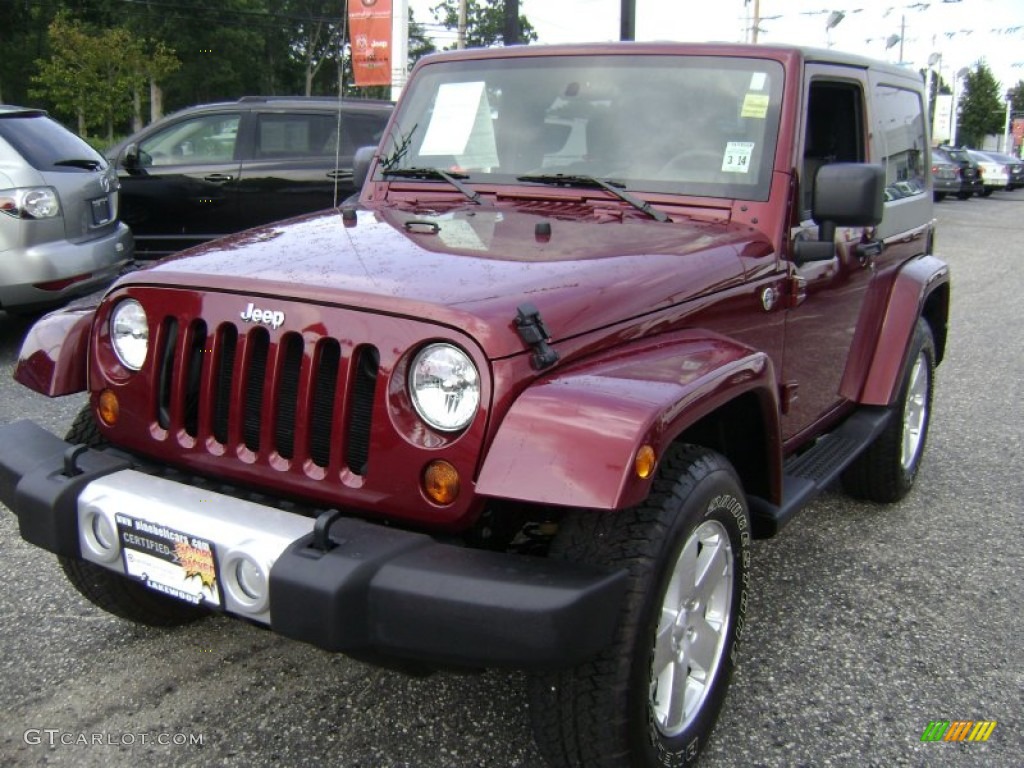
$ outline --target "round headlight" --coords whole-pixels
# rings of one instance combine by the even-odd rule
[[[458,431],[469,424],[477,411],[480,399],[480,383],[478,371],[469,356],[460,349],[451,345],[439,343],[427,346],[415,356],[409,374],[409,383],[414,407],[422,419],[435,429],[447,432]]]
[[[141,368],[145,360],[148,348],[149,332],[146,314],[140,303],[132,298],[119,303],[114,310],[110,322],[110,331],[113,348],[120,362],[127,368],[137,371]]]

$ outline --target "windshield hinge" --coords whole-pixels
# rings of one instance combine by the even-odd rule
[[[532,349],[531,366],[536,370],[542,370],[555,364],[559,358],[557,352],[549,346],[550,335],[536,307],[531,303],[525,303],[517,306],[517,315],[515,319],[515,324],[519,337]]]

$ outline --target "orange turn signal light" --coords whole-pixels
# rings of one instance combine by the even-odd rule
[[[656,464],[656,455],[652,446],[645,443],[637,452],[634,464],[635,471],[638,477],[645,480],[653,474]]]
[[[458,472],[454,466],[445,460],[436,460],[428,464],[422,476],[423,489],[426,496],[435,503],[441,505],[448,505],[455,501],[460,491],[460,480]]]
[[[119,405],[117,397],[111,390],[103,390],[99,396],[98,405],[98,414],[103,423],[109,426],[114,426],[119,418]]]

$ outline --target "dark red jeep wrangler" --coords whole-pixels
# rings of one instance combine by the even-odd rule
[[[910,490],[924,452],[935,369],[946,346],[949,270],[935,255],[929,149],[921,78],[903,69],[831,51],[715,45],[612,45],[467,51],[431,57],[417,66],[379,148],[362,151],[357,173],[365,178],[359,204],[241,233],[125,276],[96,304],[46,316],[27,337],[16,376],[51,397],[88,390],[91,400],[63,441],[27,421],[0,430],[0,498],[18,515],[23,538],[58,555],[73,586],[102,608],[135,621],[170,625],[222,610],[319,647],[372,659],[527,668],[536,738],[553,766],[679,766],[697,759],[720,709],[742,637],[750,584],[751,538],[770,536],[835,479],[856,497],[892,503]]]

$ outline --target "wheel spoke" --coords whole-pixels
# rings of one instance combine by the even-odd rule
[[[699,699],[702,689],[702,685],[688,676],[685,668],[679,666],[670,694],[667,716],[667,725],[673,727],[684,721],[688,712],[693,706],[693,702]]]
[[[728,575],[729,563],[720,535],[703,540],[704,547],[698,564],[694,595],[701,605],[707,605],[724,578]]]
[[[663,617],[663,624],[658,630],[655,640],[654,656],[652,662],[652,672],[654,678],[660,678],[665,669],[676,662],[677,654],[675,650],[673,641],[674,619],[665,625]]]
[[[903,411],[903,431],[901,445],[901,466],[908,471],[915,461],[919,452],[925,426],[927,422],[928,396],[930,384],[930,375],[925,354],[919,354],[908,378]]]

